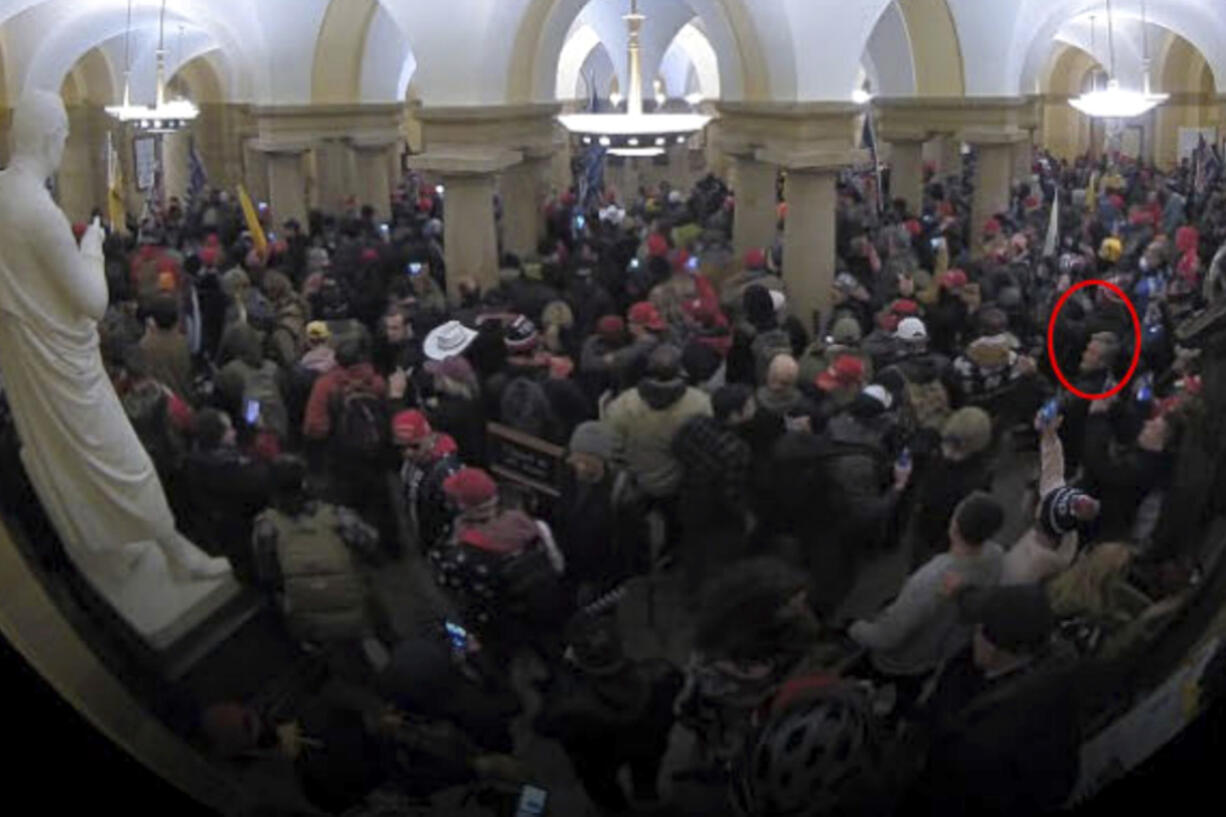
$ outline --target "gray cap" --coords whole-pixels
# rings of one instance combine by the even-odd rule
[[[587,454],[598,457],[606,461],[612,459],[616,443],[614,434],[608,426],[601,422],[589,421],[578,425],[572,434],[569,445],[569,452]]]

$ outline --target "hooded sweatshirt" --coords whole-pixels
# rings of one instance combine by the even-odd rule
[[[651,497],[663,498],[675,495],[681,483],[683,468],[672,452],[671,445],[675,434],[689,418],[700,415],[713,416],[710,397],[702,391],[687,386],[680,378],[667,381],[644,379],[637,388],[625,392],[610,404],[607,410],[606,421],[617,437],[618,457],[637,480],[640,488]]]

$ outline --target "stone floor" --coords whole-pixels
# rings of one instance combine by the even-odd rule
[[[689,655],[692,625],[678,583],[669,572],[632,581],[616,612],[628,655],[633,658],[664,658],[683,667]],[[556,742],[537,736],[529,726],[539,707],[539,696],[530,683],[540,668],[519,660],[512,666],[512,682],[525,704],[525,711],[512,726],[517,758],[530,770],[534,783],[549,791],[551,814],[567,817],[586,817],[597,814],[574,775],[568,758]],[[418,633],[447,614],[448,603],[434,584],[421,556],[411,553],[370,571],[373,590],[389,615],[389,625],[400,639]],[[671,778],[676,771],[690,766],[695,740],[690,732],[678,726],[673,732],[659,783],[666,806],[643,814],[672,815],[721,815],[729,813],[724,791],[689,782],[677,783]],[[910,569],[912,548],[905,542],[862,566],[859,581],[847,597],[840,618],[870,617],[897,593]],[[1029,523],[1021,515],[1021,496],[1037,462],[1035,455],[1009,456],[993,490],[1008,512],[1008,521],[998,540],[1007,545],[1016,539]],[[432,813],[452,815],[471,813],[457,802],[458,791],[437,796]],[[293,780],[275,774],[258,785],[283,789],[282,805],[296,804],[295,812],[303,803],[288,787]]]

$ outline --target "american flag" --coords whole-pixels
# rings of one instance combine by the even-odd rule
[[[208,184],[208,178],[203,161],[198,151],[193,137],[190,147],[188,156],[189,170],[189,181],[187,191],[188,202],[195,202],[200,200]]]

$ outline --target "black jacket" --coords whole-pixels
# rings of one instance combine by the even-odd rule
[[[1171,454],[1145,451],[1134,443],[1114,451],[1112,443],[1113,431],[1109,415],[1089,415],[1085,423],[1082,459],[1085,470],[1084,489],[1102,502],[1100,513],[1095,525],[1095,538],[1108,539],[1129,538],[1140,505],[1151,490],[1168,486],[1174,465]]]

